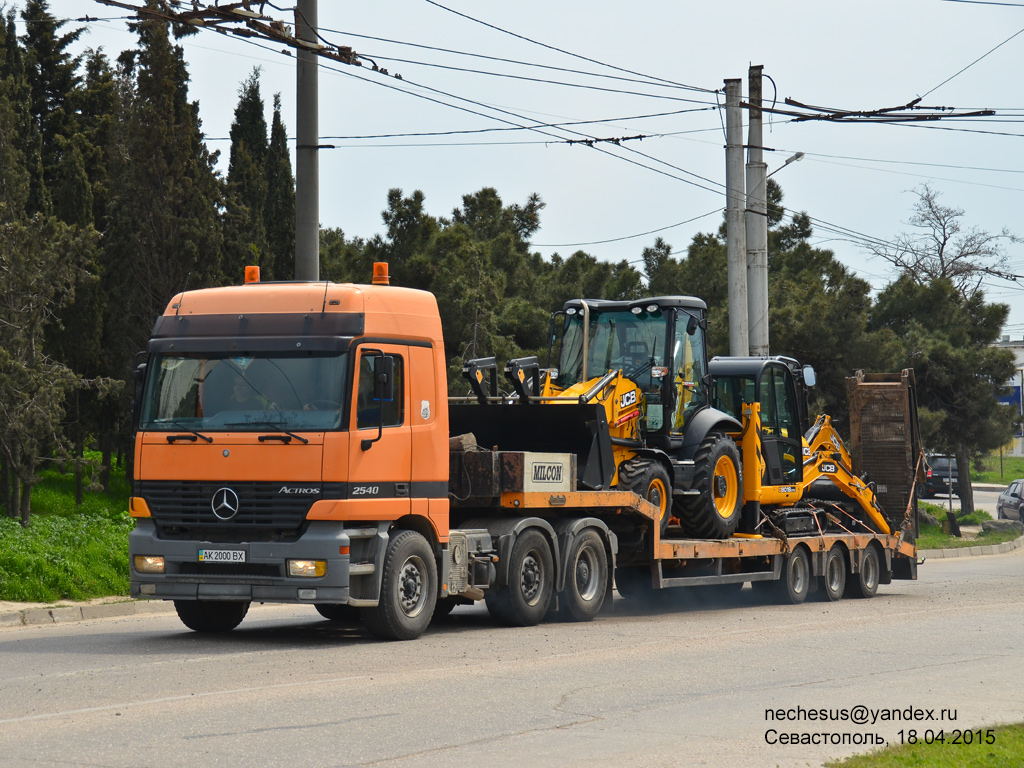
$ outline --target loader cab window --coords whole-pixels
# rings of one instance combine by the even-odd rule
[[[374,385],[377,362],[382,359],[380,355],[364,353],[360,360],[357,395],[357,429],[377,428],[380,423],[381,406],[383,406],[383,427],[401,426],[404,422],[404,388],[403,359],[397,355],[389,355],[393,360],[393,399],[386,401],[376,400],[374,396]]]
[[[773,479],[772,483],[797,481],[802,475],[802,446],[797,413],[797,403],[792,377],[788,372],[777,366],[770,366],[763,371],[759,390],[760,410],[762,429],[766,444],[765,451],[775,450],[782,479]],[[770,466],[773,456],[766,456]],[[770,439],[773,447],[769,448],[767,443]]]
[[[586,343],[588,348],[584,351],[583,312],[578,308],[570,307],[565,315],[556,384],[563,389],[585,381],[599,378],[611,370],[621,369],[626,377],[634,381],[646,392],[657,389],[661,383],[652,380],[652,367],[662,365],[666,331],[665,318],[660,306],[605,309],[590,308]],[[584,352],[586,356],[586,380],[583,376]]]
[[[700,326],[696,317],[680,310],[677,315],[672,356],[672,385],[675,396],[675,403],[671,431],[676,434],[682,433],[695,413],[707,404],[703,380],[707,370],[704,337],[704,331]]]

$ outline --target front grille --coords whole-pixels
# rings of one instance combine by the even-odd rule
[[[281,493],[282,483],[256,482],[139,481],[135,490],[146,502],[157,526],[161,529],[249,532],[265,531],[296,532],[303,526],[307,513],[319,494],[300,495]],[[223,520],[215,515],[211,503],[215,494],[223,488],[231,489],[238,497],[237,512],[229,520]]]

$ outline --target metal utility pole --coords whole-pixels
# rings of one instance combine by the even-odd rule
[[[727,205],[726,209],[730,356],[745,356],[749,355],[748,324],[747,276],[744,217],[745,200],[743,178],[742,111],[741,107],[742,79],[726,79],[726,173]]]
[[[295,279],[299,281],[315,281],[319,279],[319,183],[318,150],[319,137],[318,122],[318,73],[319,57],[305,46],[297,48],[296,177]],[[316,48],[320,47],[318,36],[317,0],[297,0],[295,11],[296,38]]]
[[[746,167],[746,212],[745,216],[747,295],[749,334],[749,352],[751,356],[767,357],[769,353],[768,288],[768,262],[767,258],[768,232],[766,186],[767,166],[763,159],[762,104],[762,65],[749,67],[748,78],[748,157]]]

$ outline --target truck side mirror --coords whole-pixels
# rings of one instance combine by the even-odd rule
[[[807,365],[802,368],[804,384],[808,387],[814,387],[816,383],[816,375],[813,366]]]

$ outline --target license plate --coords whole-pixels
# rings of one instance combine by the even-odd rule
[[[198,554],[198,561],[203,562],[228,563],[242,563],[246,562],[246,551],[239,550],[199,549]]]

